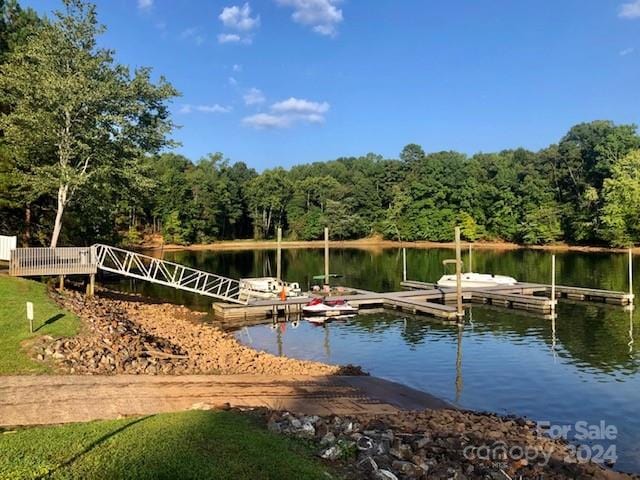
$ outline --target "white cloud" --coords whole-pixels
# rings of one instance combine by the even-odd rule
[[[291,122],[290,117],[281,115],[275,115],[264,113],[260,113],[243,118],[242,122],[246,125],[257,129],[274,128],[285,128],[290,126]]]
[[[624,50],[619,51],[619,55],[621,56],[625,56],[631,54],[635,51],[635,48],[629,47],[631,48],[622,49]]]
[[[276,0],[279,5],[291,7],[295,10],[292,15],[293,22],[312,27],[313,31],[326,36],[335,36],[337,32],[337,25],[343,21],[342,10],[336,6],[342,0]]]
[[[249,106],[251,105],[255,105],[263,103],[265,101],[265,97],[261,90],[260,90],[252,86],[243,96],[245,104]]]
[[[225,107],[218,104],[208,105],[199,105],[183,104],[177,113],[184,114],[189,114],[194,112],[207,113],[228,113],[233,109],[229,106]]]
[[[290,127],[298,123],[310,123],[317,124],[322,123],[326,120],[324,114],[328,112],[330,105],[326,102],[317,102],[291,97],[289,99],[275,103],[270,106],[271,113],[260,113],[243,118],[243,123],[248,126],[259,129],[274,128],[285,128]]]
[[[260,25],[260,16],[251,17],[251,8],[247,2],[242,6],[232,6],[223,8],[223,9],[219,17],[225,27],[239,31],[243,31],[246,32],[252,30]]]
[[[237,43],[241,41],[241,37],[239,35],[235,34],[218,34],[217,38],[219,43],[223,44],[226,43]]]
[[[620,6],[618,17],[628,19],[633,19],[640,18],[640,0],[635,0],[628,3],[625,3]]]
[[[233,76],[229,76],[228,79],[228,83],[233,86],[235,86],[239,83],[238,82]]]
[[[241,72],[242,70],[242,65],[238,64],[234,64],[232,67],[232,70],[235,72]]]
[[[284,113],[309,114],[321,115],[327,112],[330,106],[327,102],[315,102],[303,99],[298,99],[294,97],[290,97],[289,99],[276,103],[271,106],[272,110],[277,112]]]
[[[138,0],[137,4],[139,9],[143,10],[150,9],[153,5],[153,0]]]

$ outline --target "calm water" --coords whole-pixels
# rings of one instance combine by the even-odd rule
[[[596,424],[602,420],[618,427],[617,449],[619,469],[640,472],[640,340],[634,344],[634,332],[640,332],[640,308],[632,314],[616,307],[593,304],[561,302],[556,322],[508,310],[477,306],[469,307],[464,328],[441,324],[436,321],[395,312],[361,315],[345,323],[335,322],[324,327],[316,327],[305,322],[284,324],[277,327],[261,325],[238,331],[236,335],[242,342],[277,354],[332,363],[355,363],[375,375],[400,382],[433,394],[465,408],[517,414],[562,425],[574,425],[578,420]],[[331,251],[331,272],[344,274],[340,284],[378,291],[398,290],[403,265],[400,250],[367,251],[346,249]],[[596,287],[619,290],[627,290],[626,254],[565,253],[556,255],[558,284]],[[166,254],[165,258],[234,277],[269,275],[275,273],[275,251],[244,251],[240,252],[178,252]],[[512,275],[523,281],[548,283],[550,276],[550,256],[547,252],[523,250],[505,251],[474,251],[474,270]],[[286,250],[283,255],[283,277],[304,287],[312,283],[311,277],[323,272],[322,250]],[[434,281],[443,273],[442,260],[452,256],[452,250],[408,250],[409,279]],[[121,287],[201,309],[209,308],[210,300],[162,288],[123,280]],[[635,261],[634,270],[640,272],[640,261]]]

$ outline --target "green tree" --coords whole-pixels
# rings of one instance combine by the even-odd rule
[[[640,150],[634,150],[611,165],[612,177],[604,180],[603,197],[604,203],[600,213],[601,227],[601,235],[611,244],[615,246],[628,246],[640,241]]]
[[[57,246],[65,209],[86,184],[103,180],[115,169],[127,170],[147,152],[153,152],[169,144],[167,137],[172,128],[166,101],[178,93],[162,78],[156,86],[151,82],[149,68],[137,69],[133,76],[126,67],[115,63],[112,51],[96,47],[96,38],[105,30],[97,21],[95,6],[79,0],[64,0],[65,11],[55,13],[55,21],[43,23],[36,34],[10,52],[0,68],[0,90],[3,102],[11,105],[11,111],[0,115],[0,128],[4,131],[6,144],[11,148],[22,182],[38,195],[56,193],[56,212],[50,246]]]
[[[255,230],[254,235],[256,237],[260,236],[265,239],[273,233],[274,227],[283,226],[285,218],[285,209],[291,197],[292,191],[292,184],[287,175],[285,170],[281,168],[275,168],[277,169],[267,170],[257,177],[250,181],[247,187],[247,197],[254,223]]]

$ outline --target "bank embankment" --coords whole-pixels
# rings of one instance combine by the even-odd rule
[[[329,365],[317,362],[292,359],[254,350],[241,344],[230,334],[202,321],[205,313],[194,312],[183,306],[159,303],[151,303],[135,296],[122,296],[104,291],[92,298],[87,298],[77,292],[69,291],[62,295],[52,290],[51,295],[64,308],[73,312],[83,320],[85,327],[81,334],[70,338],[53,338],[45,335],[33,348],[33,354],[38,360],[55,364],[58,370],[65,373],[86,374],[196,374],[201,373],[228,374],[319,375],[356,374],[362,373],[358,367]]]

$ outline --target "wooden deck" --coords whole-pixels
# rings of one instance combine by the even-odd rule
[[[299,413],[324,415],[331,414],[344,415],[362,413],[385,414],[408,410],[451,408],[449,404],[430,395],[396,383],[369,376],[288,376],[284,377],[261,375],[200,375],[168,376],[129,375],[94,376],[8,376],[0,377],[0,427],[55,424],[117,418],[121,416],[143,415],[192,409],[215,408],[227,403],[239,407],[265,407],[276,410],[287,410]]]
[[[96,247],[69,247],[43,248],[19,248],[11,250],[9,274],[13,276],[37,276],[60,275],[83,275],[96,274],[97,268]]]

